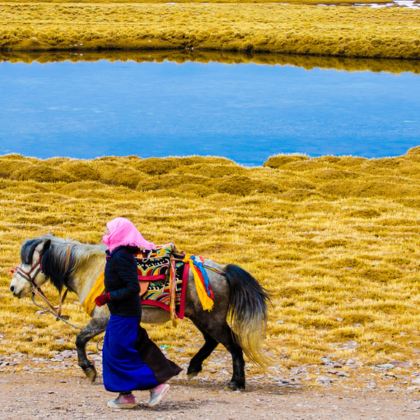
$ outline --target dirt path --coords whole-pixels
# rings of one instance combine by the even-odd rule
[[[130,418],[187,419],[321,419],[418,419],[420,415],[420,398],[419,394],[393,393],[378,391],[342,391],[299,389],[280,389],[251,386],[247,392],[233,392],[221,389],[220,384],[201,384],[197,382],[190,384],[182,380],[174,381],[169,396],[156,409],[149,409],[142,402],[138,409],[125,411],[111,410],[106,407],[106,401],[114,395],[104,391],[102,384],[90,385],[85,379],[58,373],[53,375],[29,373],[0,374],[0,419],[35,419],[39,418],[60,419],[83,419],[87,418],[104,419]],[[147,392],[136,392],[140,403],[147,399]]]

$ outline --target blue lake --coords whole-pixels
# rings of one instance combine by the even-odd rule
[[[90,158],[106,155],[138,155],[142,157],[180,155],[212,155],[225,156],[245,165],[259,165],[271,155],[281,153],[305,153],[314,157],[327,154],[373,157],[403,155],[409,148],[420,144],[420,75],[407,72],[399,74],[380,72],[315,69],[311,70],[286,65],[236,64],[186,62],[181,64],[173,62],[143,62],[98,60],[92,62],[14,63],[0,62],[0,154],[17,153],[44,158],[55,156]]]

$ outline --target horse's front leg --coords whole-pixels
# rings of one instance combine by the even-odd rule
[[[78,364],[83,370],[85,374],[90,380],[93,384],[97,376],[97,372],[93,363],[87,358],[86,351],[86,346],[87,342],[97,335],[103,332],[105,329],[109,319],[108,317],[102,317],[100,318],[94,318],[88,323],[86,327],[81,330],[76,339],[76,344],[78,359]]]

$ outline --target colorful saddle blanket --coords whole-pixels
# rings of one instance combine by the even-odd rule
[[[166,311],[170,311],[170,301],[171,297],[170,284],[170,276],[171,254],[175,260],[175,308],[177,318],[184,318],[186,289],[188,284],[189,264],[184,263],[184,254],[178,254],[173,244],[167,244],[158,249],[145,252],[136,256],[138,277],[141,288],[141,297],[143,306],[147,306],[158,307]]]
[[[155,250],[146,251],[136,256],[138,277],[140,284],[140,293],[142,305],[147,306],[157,307],[169,312],[170,310],[171,296],[170,284],[171,256],[174,260],[175,278],[175,309],[176,317],[182,319],[185,311],[185,300],[190,268],[192,270],[196,289],[199,298],[204,310],[211,310],[213,306],[214,297],[204,265],[202,257],[191,256],[187,256],[178,252],[173,244],[167,244]],[[105,291],[103,272],[100,274],[82,305],[86,312],[91,315],[95,307],[95,298]]]

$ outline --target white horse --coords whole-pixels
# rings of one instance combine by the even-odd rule
[[[253,361],[259,364],[264,364],[265,359],[261,349],[267,318],[267,293],[249,273],[234,264],[223,266],[209,260],[205,260],[205,266],[215,268],[207,272],[214,295],[214,307],[212,311],[204,311],[197,295],[191,270],[189,274],[186,296],[185,314],[203,334],[205,341],[203,346],[191,360],[187,372],[190,377],[196,376],[202,369],[202,364],[220,342],[232,355],[233,373],[229,386],[233,390],[245,388],[245,366],[243,352]],[[37,238],[25,241],[21,248],[21,263],[14,271],[10,286],[11,291],[18,299],[29,295],[49,280],[60,292],[65,287],[79,296],[80,304],[84,301],[99,275],[104,271],[105,261],[105,248],[100,245],[83,244],[72,240],[65,240],[49,234]],[[97,373],[93,364],[86,356],[86,343],[91,339],[105,330],[109,317],[107,305],[95,308],[90,321],[77,335],[76,342],[79,365],[90,380],[95,381]],[[156,308],[143,306],[142,311],[142,322],[151,323],[161,323],[169,320],[169,312]],[[229,319],[231,327],[227,324]]]

